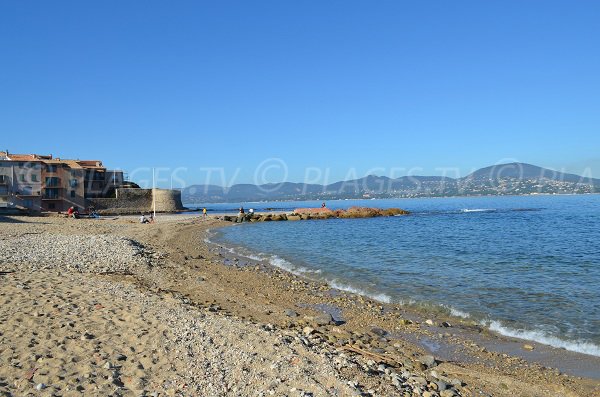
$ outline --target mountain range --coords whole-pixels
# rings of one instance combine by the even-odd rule
[[[223,187],[215,185],[192,185],[182,190],[182,201],[189,204],[200,203],[295,200],[321,200],[368,198],[435,197],[495,195],[554,194],[579,194],[600,192],[600,179],[564,173],[525,163],[508,163],[482,168],[462,178],[454,178],[442,176],[405,176],[395,179],[384,176],[371,175],[357,179],[332,183],[327,185],[286,182],[259,185],[247,184],[236,184],[229,187]]]

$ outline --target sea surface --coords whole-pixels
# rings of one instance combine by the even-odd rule
[[[338,288],[366,295],[381,301],[418,306],[427,310],[442,310],[456,316],[468,317],[502,334],[532,340],[586,354],[600,356],[600,195],[531,196],[331,201],[326,204],[333,209],[358,205],[384,208],[399,207],[412,212],[408,216],[362,219],[342,219],[242,224],[215,231],[210,240],[229,246],[239,254],[268,261],[274,265],[313,279],[323,280]],[[320,206],[320,202],[278,202],[274,203],[243,203],[206,205],[213,211],[229,211],[242,204],[247,208],[289,210],[297,207]]]

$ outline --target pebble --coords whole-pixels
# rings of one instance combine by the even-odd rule
[[[305,327],[304,327],[302,332],[303,332],[304,335],[308,336],[314,333],[315,331],[315,329],[311,327],[307,326]]]
[[[286,309],[284,313],[285,313],[286,316],[291,317],[293,318],[298,317],[298,313],[295,311],[290,309]]]
[[[47,386],[47,385],[43,383],[39,383],[38,385],[37,383],[36,390],[40,391],[46,388]]]
[[[429,368],[433,367],[437,364],[435,358],[431,355],[424,355],[420,357],[419,357],[418,361],[423,364],[427,367]]]
[[[335,323],[330,313],[324,313],[314,317],[314,319],[315,323],[321,326],[332,324],[336,324]]]

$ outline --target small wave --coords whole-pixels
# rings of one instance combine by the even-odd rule
[[[463,209],[460,211],[464,213],[479,212],[494,212],[497,210],[495,209]]]
[[[284,270],[296,275],[300,276],[308,274],[319,274],[322,272],[321,269],[311,269],[301,266],[297,266],[286,260],[276,255],[271,255],[268,259],[269,264],[273,266]]]
[[[383,303],[391,303],[391,297],[383,293],[379,294],[375,294],[369,293],[363,290],[344,284],[342,284],[334,280],[332,281],[328,281],[329,285],[333,288],[341,290],[368,297]]]
[[[471,317],[470,314],[457,309],[450,306],[445,306],[449,311],[452,316],[458,317],[466,319]]]
[[[488,325],[489,329],[503,335],[516,338],[530,340],[558,348],[562,348],[571,351],[596,356],[600,357],[600,346],[584,341],[567,341],[554,336],[548,335],[541,331],[533,331],[509,328],[504,326],[499,321],[492,321],[482,325]]]

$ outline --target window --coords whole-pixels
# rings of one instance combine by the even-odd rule
[[[25,200],[24,201],[24,206],[28,208],[32,208],[33,206],[33,201],[29,199]]]
[[[45,179],[45,183],[47,187],[58,187],[60,183],[60,181],[58,177],[46,177]]]
[[[55,165],[46,165],[46,171],[49,172],[56,172],[57,170],[57,166]]]
[[[46,188],[43,197],[45,199],[59,199],[59,189]]]
[[[70,187],[76,187],[78,184],[78,180],[76,179],[71,179],[70,182]]]
[[[24,174],[20,174],[19,177],[19,181],[21,182],[25,182],[25,176]]]
[[[74,190],[73,189],[70,193],[71,198],[75,198],[76,195]]]
[[[37,182],[38,180],[37,181],[37,176],[36,174],[32,174],[31,177],[31,182]]]

